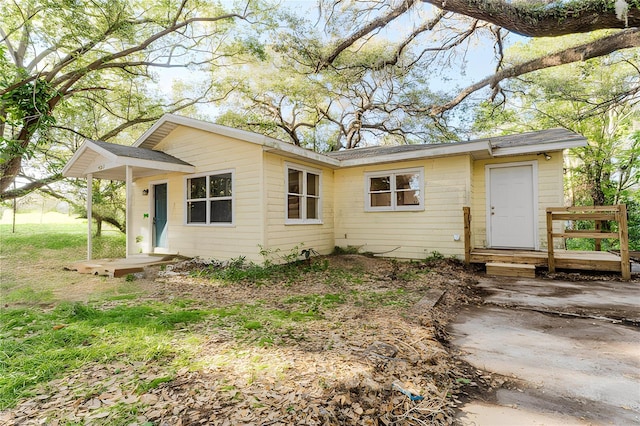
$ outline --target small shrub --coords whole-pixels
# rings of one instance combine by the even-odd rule
[[[430,254],[426,259],[425,261],[428,262],[438,261],[444,259],[444,255],[439,252],[436,250],[435,250],[430,253]]]
[[[339,247],[341,246],[335,246],[334,249],[333,254],[336,255],[354,254],[358,254],[359,252],[359,247],[353,246]]]

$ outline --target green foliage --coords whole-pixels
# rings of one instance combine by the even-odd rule
[[[335,246],[334,249],[333,254],[335,255],[354,254],[358,254],[359,252],[359,247],[353,246],[339,247],[341,246]]]
[[[259,35],[246,40],[235,46],[229,33],[236,19],[222,19],[214,24],[198,25],[198,19],[220,17],[228,13],[223,8],[234,8],[231,4],[223,6],[216,2],[190,2],[188,7],[177,7],[173,2],[150,0],[143,3],[127,0],[109,0],[94,2],[84,0],[70,1],[32,0],[0,3],[3,36],[0,45],[0,120],[7,120],[0,133],[0,175],[3,179],[0,196],[7,192],[17,169],[28,173],[35,183],[59,181],[62,167],[85,138],[131,143],[156,119],[166,112],[195,113],[195,105],[211,101],[208,96],[217,97],[204,68],[225,61],[225,56],[234,54],[241,47],[254,55],[260,55]],[[153,63],[191,69],[190,78],[172,83],[174,93],[162,93]],[[73,188],[58,184],[48,188],[63,197]],[[261,7],[259,3],[251,2],[251,9]]]
[[[425,260],[427,263],[437,261],[444,259],[444,255],[443,255],[439,252],[436,250],[435,250],[430,253],[430,254]]]
[[[287,263],[281,264],[275,264],[270,261],[265,261],[264,265],[259,265],[252,262],[247,262],[243,256],[229,260],[226,264],[222,265],[214,263],[202,269],[193,272],[194,275],[223,281],[231,283],[243,282],[257,284],[265,284],[269,282],[282,282],[291,283],[301,274],[322,271],[328,269],[328,263],[326,260],[322,261],[311,261],[293,260]],[[284,258],[291,259],[293,255],[289,254]]]

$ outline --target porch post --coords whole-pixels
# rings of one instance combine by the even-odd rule
[[[87,238],[87,260],[92,260],[92,186],[93,176],[90,172],[87,176],[87,198],[86,205],[88,225]]]
[[[132,247],[130,243],[131,233],[132,207],[131,209],[132,201],[132,170],[131,166],[126,165],[126,215],[125,219],[126,247],[126,257],[128,258],[130,254],[130,248]]]

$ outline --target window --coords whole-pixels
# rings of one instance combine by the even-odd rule
[[[187,178],[186,184],[187,188],[186,207],[186,220],[188,224],[229,224],[233,223],[233,173],[231,171],[222,173]]]
[[[365,211],[395,211],[424,210],[423,185],[423,168],[417,169],[410,169],[380,172],[365,173],[366,203]]]
[[[287,166],[286,184],[287,186],[286,223],[320,223],[321,219],[320,214],[321,208],[320,195],[321,191],[320,186],[320,172],[295,165]]]

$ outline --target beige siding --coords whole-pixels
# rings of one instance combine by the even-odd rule
[[[447,256],[462,256],[464,252],[462,207],[468,204],[470,197],[468,189],[470,184],[470,161],[468,156],[451,157],[345,169],[336,171],[335,176],[335,245],[340,246],[358,246],[362,251],[376,253],[387,256],[406,258],[425,258],[435,251]],[[424,177],[425,211],[365,212],[365,172],[402,169],[424,167]],[[454,235],[461,236],[457,242]]]
[[[135,248],[144,252],[152,251],[150,218],[144,218],[145,213],[151,214],[151,196],[141,197],[143,189],[150,188],[150,182],[164,180],[168,182],[168,252],[190,256],[197,256],[222,260],[245,255],[248,260],[260,261],[259,246],[263,244],[262,199],[262,147],[257,145],[206,132],[179,126],[161,142],[156,148],[196,166],[196,174],[228,170],[233,170],[234,174],[234,225],[186,225],[185,208],[186,175],[175,173],[136,180],[134,192],[134,232],[144,240]]]
[[[327,254],[333,251],[334,245],[334,232],[333,228],[334,216],[334,205],[333,201],[334,185],[334,174],[333,170],[295,160],[287,159],[277,155],[264,153],[264,176],[266,200],[265,211],[266,247],[276,258],[278,253],[283,256],[291,253],[296,246],[300,249],[312,249],[321,254]],[[286,210],[286,194],[285,183],[286,164],[297,165],[321,172],[321,224],[285,224]]]
[[[537,200],[538,207],[537,224],[538,231],[537,240],[538,246],[542,249],[546,249],[546,207],[563,206],[563,160],[561,152],[551,152],[551,160],[545,160],[540,156],[534,155],[475,161],[473,167],[473,187],[471,212],[472,218],[472,227],[471,234],[473,247],[487,247],[486,169],[486,165],[526,162],[536,162],[538,175],[537,186],[538,193]],[[560,227],[561,223],[556,225]]]

